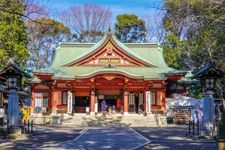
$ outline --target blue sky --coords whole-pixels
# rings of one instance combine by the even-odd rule
[[[108,7],[112,10],[113,16],[113,20],[115,20],[115,16],[119,15],[117,14],[130,13],[135,14],[141,18],[143,18],[147,16],[156,11],[156,8],[151,7],[154,6],[158,6],[162,4],[162,0],[54,0],[50,1],[52,7],[58,11],[65,10],[71,6],[74,5],[88,4],[92,3],[102,5]]]

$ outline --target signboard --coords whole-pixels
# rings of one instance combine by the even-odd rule
[[[68,100],[67,98],[68,102],[68,105],[67,103],[68,107],[67,112],[70,113],[72,113],[73,106],[72,105],[72,93],[70,92],[68,92]]]
[[[148,91],[146,93],[145,91],[146,101],[146,113],[151,113],[151,93],[152,92]]]
[[[95,100],[95,113],[99,112],[98,111],[98,99],[96,95]]]
[[[0,108],[0,118],[4,118],[5,114],[4,108]]]

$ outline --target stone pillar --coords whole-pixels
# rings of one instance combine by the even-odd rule
[[[206,131],[211,132],[213,127],[214,117],[214,103],[213,92],[209,91],[205,93],[204,101],[203,104],[204,102],[203,118],[203,127]]]
[[[20,119],[19,112],[19,98],[16,90],[15,89],[11,89],[9,90],[8,99],[8,110],[7,115],[9,122],[10,129],[11,127],[13,128],[17,126],[18,126],[19,122],[19,117]]]
[[[90,98],[91,96],[90,101],[90,114],[93,115],[95,114],[95,93],[92,89],[91,94]]]
[[[124,115],[127,115],[128,113],[128,93],[126,90],[124,93],[123,99],[124,98],[123,106],[124,110]]]
[[[58,97],[59,99],[58,91],[52,90],[51,93],[51,102],[52,112],[53,114],[56,113],[57,107]]]

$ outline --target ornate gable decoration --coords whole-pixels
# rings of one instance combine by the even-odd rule
[[[136,54],[122,43],[116,39],[112,32],[107,32],[101,41],[100,41],[95,45],[89,49],[87,50],[86,54],[83,54],[79,56],[67,63],[63,65],[67,67],[72,66],[103,66],[107,64],[111,64],[115,66],[139,66],[152,67],[156,67],[155,65],[145,60]]]
[[[104,46],[100,48],[93,54],[91,56],[85,57],[81,60],[71,65],[75,65],[96,66],[100,66],[108,64],[112,64],[118,66],[148,66],[140,62],[131,56],[130,56],[123,51],[116,47],[111,40],[108,40]]]
[[[92,58],[81,64],[86,65],[103,65],[107,64],[122,65],[138,65],[138,63],[134,61],[121,52],[114,46],[110,40],[109,40],[105,46],[98,52],[94,55],[90,57]]]

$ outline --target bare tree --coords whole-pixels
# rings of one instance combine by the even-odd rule
[[[148,16],[147,16],[145,20],[146,20],[147,32],[147,41],[149,42],[153,42],[162,43],[164,41],[166,32],[165,33],[165,28],[164,30],[162,19],[164,15],[164,12],[160,10],[152,14]]]
[[[48,3],[49,3],[48,0],[44,1],[43,0],[38,2],[34,0],[25,0],[24,4],[25,6],[25,11],[24,16],[28,17],[28,19],[33,20],[37,19],[38,18],[47,17],[49,16],[49,12],[47,11]]]
[[[37,18],[39,19],[34,20],[38,22],[31,21],[27,21],[26,24],[26,29],[29,34],[28,35],[29,38],[28,43],[29,54],[30,54],[27,62],[27,66],[34,69],[38,69],[46,67],[49,67],[52,62],[53,59],[55,54],[55,50],[59,42],[70,40],[71,40],[72,36],[69,29],[61,23],[55,20],[48,18]],[[39,22],[41,23],[36,23]]]
[[[16,3],[22,3],[24,7],[24,11],[23,12],[19,12],[15,10],[11,10],[6,7],[3,6],[8,5],[7,3],[11,2],[9,1],[0,1],[0,12],[5,12],[5,13],[17,15],[23,17],[24,20],[29,20],[33,21],[37,18],[43,17],[47,17],[48,16],[48,12],[44,8],[48,7],[47,6],[48,1],[41,0],[38,2],[34,0],[17,0]]]
[[[99,40],[99,39],[103,34],[110,26],[111,22],[111,17],[112,13],[110,9],[99,5],[91,4],[85,4],[81,6],[72,6],[66,11],[61,12],[59,16],[59,19],[66,25],[72,29],[72,30],[77,36],[78,41],[85,42],[95,42]]]

